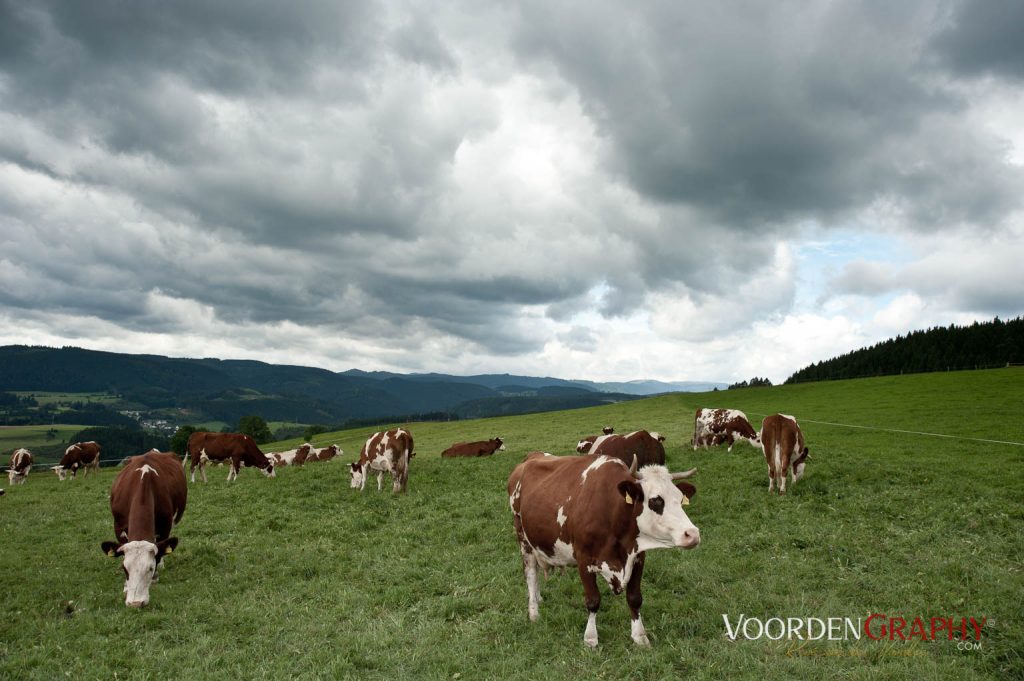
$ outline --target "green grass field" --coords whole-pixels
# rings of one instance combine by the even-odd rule
[[[81,425],[55,424],[53,425],[6,426],[0,426],[0,450],[4,457],[9,457],[14,449],[24,447],[31,449],[38,446],[53,447],[65,442],[74,434],[88,427]],[[52,430],[56,432],[52,438],[47,435]],[[6,465],[8,459],[4,458],[1,464]]]
[[[10,391],[20,397],[32,396],[40,406],[51,404],[68,404],[74,402],[111,404],[119,401],[120,397],[108,393],[68,392],[24,391]]]
[[[209,485],[190,485],[189,507],[176,533],[181,541],[141,612],[124,607],[120,566],[100,552],[99,542],[113,538],[107,496],[115,470],[62,484],[52,475],[38,474],[0,499],[0,572],[8,585],[0,599],[0,678],[176,678],[684,679],[1003,679],[1024,677],[1024,446],[975,441],[964,437],[1024,443],[1024,372],[1012,369],[885,378],[699,394],[679,394],[591,409],[464,422],[408,424],[417,442],[408,495],[377,494],[373,477],[362,494],[349,488],[347,466],[373,428],[318,436],[315,444],[340,443],[346,454],[332,462],[282,470],[274,481],[245,469],[236,483],[226,484],[227,467],[212,468]],[[621,432],[645,427],[666,434],[670,469],[697,466],[698,494],[686,510],[703,535],[699,549],[651,551],[644,575],[644,618],[653,646],[642,650],[631,643],[626,600],[602,587],[598,650],[581,643],[586,617],[579,577],[572,571],[544,582],[539,622],[527,620],[526,591],[505,490],[507,475],[530,449],[569,455],[579,437],[609,424]],[[987,617],[979,650],[961,651],[950,641],[904,643],[867,641],[800,643],[727,639],[722,617],[865,617],[871,613],[912,617]],[[780,411],[800,418],[812,455],[805,476],[785,497],[769,496],[764,458],[746,445],[693,452],[689,446],[694,410],[701,405],[743,408],[757,427],[764,414]],[[482,460],[440,460],[439,452],[454,441],[504,436],[508,451]],[[819,422],[943,434],[951,438],[829,425]],[[285,449],[292,441],[263,448]]]

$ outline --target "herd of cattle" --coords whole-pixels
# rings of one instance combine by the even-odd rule
[[[664,436],[643,430],[620,436],[607,426],[601,435],[586,436],[575,446],[581,456],[556,456],[540,451],[530,452],[508,477],[507,492],[527,586],[529,620],[537,620],[541,598],[538,571],[576,566],[583,585],[588,618],[583,643],[592,647],[598,644],[596,617],[601,599],[597,578],[600,574],[615,595],[625,590],[631,615],[631,637],[638,646],[650,645],[640,613],[642,598],[640,586],[646,551],[658,548],[694,548],[700,544],[700,532],[683,511],[697,491],[687,480],[697,469],[672,474],[665,466]],[[136,608],[148,604],[150,587],[166,554],[172,553],[179,540],[170,534],[184,513],[187,500],[185,466],[189,466],[193,484],[197,466],[205,484],[207,463],[229,463],[228,482],[236,478],[241,467],[254,467],[273,478],[276,468],[332,459],[343,453],[335,444],[318,450],[308,443],[287,452],[264,454],[250,436],[236,433],[193,432],[183,461],[173,452],[153,451],[129,458],[113,482],[110,499],[116,541],[101,542],[102,550],[111,557],[123,556],[125,604]],[[785,493],[788,475],[794,484],[802,476],[809,454],[795,417],[779,414],[767,416],[756,432],[743,412],[729,409],[699,409],[694,417],[693,450],[744,440],[762,451],[769,471],[769,492]],[[406,428],[371,434],[350,466],[350,488],[364,489],[368,475],[376,472],[378,492],[388,472],[394,493],[408,491],[409,464],[415,453],[412,435]],[[74,478],[79,468],[98,470],[101,449],[95,441],[71,445],[54,470],[62,481],[69,470]],[[483,457],[505,449],[500,437],[485,441],[454,444],[442,452],[442,457]],[[10,484],[24,483],[32,465],[32,453],[22,447],[12,453],[8,472]]]

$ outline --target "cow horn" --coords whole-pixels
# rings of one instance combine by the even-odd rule
[[[629,469],[629,472],[634,478],[636,475],[638,461],[637,456],[634,452],[632,462]]]
[[[684,472],[674,473],[669,477],[673,480],[682,479],[690,477],[695,474],[697,469],[694,468]]]

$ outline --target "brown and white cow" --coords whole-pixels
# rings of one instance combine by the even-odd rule
[[[638,646],[650,645],[640,614],[642,602],[641,585],[646,550],[660,548],[694,548],[700,543],[700,534],[681,507],[697,492],[691,484],[677,480],[691,476],[697,469],[671,475],[664,466],[652,465],[636,470],[636,460],[629,468],[618,458],[600,455],[557,457],[541,452],[532,452],[510,475],[507,487],[527,585],[529,619],[534,622],[539,616],[540,591],[538,581],[538,568],[545,572],[552,567],[578,566],[589,614],[583,643],[594,648],[598,643],[596,617],[601,599],[596,576],[601,575],[616,595],[626,589],[631,615],[631,637]]]
[[[285,467],[290,465],[297,466],[301,466],[307,461],[313,446],[309,443],[304,443],[300,447],[282,452],[275,452],[266,455],[272,462],[275,467]]]
[[[442,452],[441,457],[476,457],[493,455],[495,451],[505,451],[505,447],[502,439],[497,437],[487,441],[463,442],[454,444]]]
[[[599,435],[591,435],[583,438],[576,444],[576,451],[582,454],[588,453],[596,439],[600,437]],[[614,427],[606,426],[602,430],[602,435],[609,435],[614,433]]]
[[[753,428],[743,411],[731,409],[722,409],[703,408],[697,410],[694,421],[693,448],[715,446],[724,442],[729,444],[728,451],[731,451],[735,441],[744,441],[757,448],[761,446],[758,434]]]
[[[157,579],[157,571],[165,554],[171,553],[178,543],[178,538],[170,536],[173,526],[180,522],[187,502],[187,485],[182,466],[176,454],[151,452],[131,458],[126,466],[115,478],[110,496],[116,541],[103,541],[100,548],[111,557],[124,556],[122,565],[126,578],[124,589],[126,606],[139,607],[148,604],[150,584]]]
[[[61,482],[66,479],[67,472],[71,471],[72,479],[76,478],[78,469],[83,468],[87,478],[90,468],[97,472],[99,470],[101,447],[95,441],[74,443],[67,448],[59,464],[52,467]]]
[[[382,489],[382,481],[385,471],[392,475],[394,493],[407,491],[410,459],[415,456],[413,439],[409,431],[400,428],[374,433],[363,445],[358,462],[351,463],[351,488],[364,489],[370,471],[377,471],[378,492]]]
[[[804,437],[794,417],[780,413],[765,417],[760,432],[760,439],[769,474],[769,492],[773,492],[773,487],[777,482],[779,495],[786,492],[786,474],[791,473],[793,484],[803,476],[806,461],[810,458],[808,449],[805,445]]]
[[[613,434],[603,435],[595,439],[594,443],[589,450],[589,455],[604,455],[614,457],[628,464],[632,462],[635,455],[641,468],[648,465],[664,465],[666,460],[665,450],[663,444],[665,438],[658,433],[642,430],[623,435]]]
[[[230,468],[227,481],[232,481],[237,478],[241,466],[251,466],[260,469],[263,474],[269,477],[275,477],[274,465],[259,448],[250,436],[238,433],[218,433],[198,431],[191,434],[188,441],[186,459],[190,459],[191,480],[195,483],[195,468],[199,467],[203,483],[207,482],[205,468],[208,462],[230,462]]]
[[[30,473],[33,463],[33,458],[31,452],[24,448],[18,448],[12,454],[9,463],[8,475],[9,477],[9,484],[24,484],[28,474]]]
[[[307,462],[328,461],[345,452],[336,444],[333,444],[326,447],[311,450],[307,459]]]

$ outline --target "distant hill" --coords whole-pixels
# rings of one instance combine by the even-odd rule
[[[590,406],[631,399],[641,395],[678,389],[677,385],[645,381],[621,385],[629,389],[615,390],[616,385],[553,378],[497,374],[458,376],[432,373],[407,375],[354,370],[338,373],[311,367],[269,364],[252,360],[192,359],[104,352],[71,347],[0,346],[0,392],[27,392],[106,393],[117,398],[104,404],[90,403],[88,410],[76,412],[78,423],[97,425],[119,420],[118,411],[133,411],[141,418],[161,418],[173,423],[236,422],[244,415],[257,414],[270,421],[339,425],[377,420],[398,420],[415,417],[452,418],[513,414]],[[15,401],[6,411],[0,403],[0,423],[32,423],[33,408]],[[46,412],[46,420],[54,419],[53,411]]]
[[[678,382],[664,382],[653,380],[635,380],[627,382],[604,382],[598,383],[586,381],[575,382],[601,392],[614,392],[637,395],[653,395],[674,392],[708,392],[718,389],[725,389],[728,384],[715,382],[698,382],[694,381]]]
[[[1003,367],[1009,364],[1024,363],[1024,318],[1020,317],[1004,322],[997,318],[991,322],[975,323],[969,326],[952,325],[913,332],[809,366],[794,373],[785,383],[791,383],[939,371]]]

